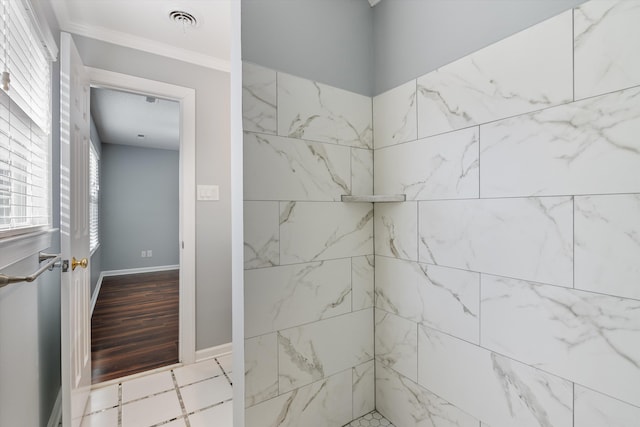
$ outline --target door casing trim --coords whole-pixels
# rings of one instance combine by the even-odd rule
[[[180,274],[179,285],[179,360],[184,364],[195,363],[196,329],[195,299],[196,267],[195,263],[196,255],[196,151],[195,147],[196,123],[195,89],[91,67],[85,67],[90,77],[90,85],[95,86],[123,90],[174,100],[180,103],[179,206]]]

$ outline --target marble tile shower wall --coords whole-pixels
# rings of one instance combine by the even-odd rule
[[[376,409],[397,426],[534,427],[633,427],[640,421],[640,24],[640,1],[592,1],[373,98],[375,194],[406,193],[408,202],[375,206],[375,359]]]
[[[373,315],[374,287],[373,204],[350,204],[339,201],[342,194],[373,194],[372,99],[314,82],[246,63],[243,68],[245,240],[245,398],[247,427],[276,426],[341,426],[375,409]]]

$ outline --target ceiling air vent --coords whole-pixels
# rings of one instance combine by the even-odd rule
[[[174,22],[180,25],[184,28],[191,27],[197,27],[197,21],[195,17],[191,14],[185,11],[174,10],[169,13],[169,18]]]

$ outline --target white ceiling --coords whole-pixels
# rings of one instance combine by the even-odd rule
[[[91,113],[102,142],[148,148],[156,148],[174,150],[179,150],[180,107],[178,102],[157,98],[152,98],[142,95],[102,88],[91,88]]]
[[[230,5],[232,0],[50,0],[61,30],[96,39],[133,48],[144,51],[227,72],[230,68]],[[92,89],[91,111],[102,142],[174,150],[179,149],[179,103],[159,99],[156,103],[146,103],[146,96],[104,89]],[[180,26],[169,18],[169,13],[175,10],[186,11],[198,20],[195,28]]]
[[[49,0],[62,30],[89,37],[134,48],[224,71],[230,71],[230,5],[232,0]],[[182,10],[190,13],[196,17],[198,24],[195,28],[184,28],[169,19],[169,13],[175,10]]]

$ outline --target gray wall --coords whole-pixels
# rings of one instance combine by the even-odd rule
[[[115,144],[104,143],[102,147],[102,174],[100,207],[102,250],[102,270],[105,271],[179,264],[179,151],[135,147]],[[153,257],[141,258],[141,250],[153,250]]]
[[[369,96],[373,90],[371,67],[373,56],[372,31],[372,16],[369,4],[366,0],[269,0],[242,0],[242,59],[277,70],[314,80]]]
[[[92,298],[102,269],[101,262],[102,246],[101,243],[91,256],[89,266],[90,270],[91,294]],[[90,138],[91,142],[99,156],[99,165],[98,170],[100,176],[102,172],[102,167],[100,166],[102,147],[102,143],[94,122],[93,117],[91,117],[90,125]],[[99,216],[99,233],[100,235],[102,230],[100,216]],[[102,242],[102,236],[99,237],[99,242]]]
[[[216,184],[220,186],[220,202],[198,202],[196,214],[196,349],[202,349],[231,342],[231,266],[230,187],[229,74],[144,52],[80,36],[73,35],[84,63],[88,66],[194,88],[196,92],[196,184]]]
[[[372,9],[366,0],[268,0],[242,0],[242,56],[243,60],[366,95],[376,95],[446,64],[584,2],[586,0],[427,0],[383,0]],[[423,55],[413,55],[420,50]]]
[[[586,0],[520,0],[516,1],[494,0],[383,0],[373,8],[374,72],[374,96],[426,73],[544,20],[584,2]],[[424,52],[417,56],[415,52]]]

